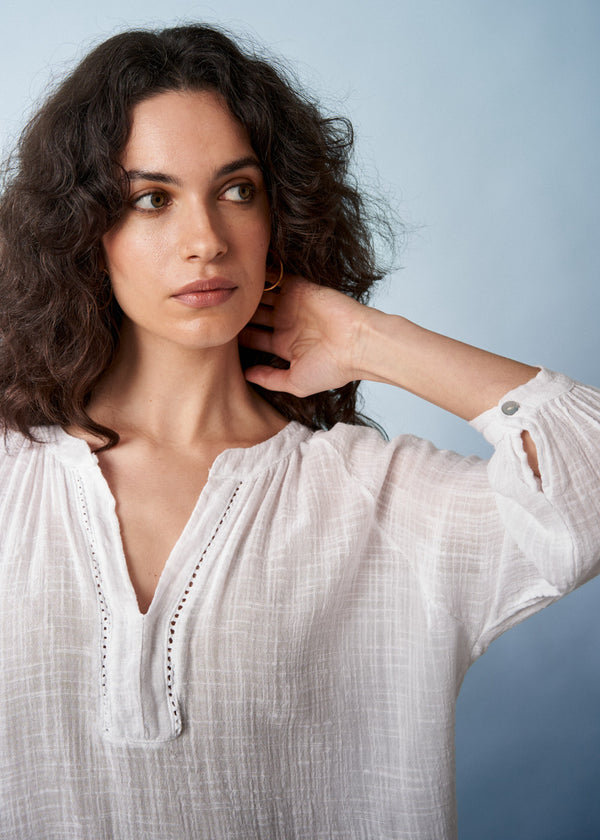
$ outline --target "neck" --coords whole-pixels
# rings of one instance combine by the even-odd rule
[[[237,340],[216,348],[192,350],[164,342],[159,346],[150,346],[128,340],[124,334],[116,359],[93,393],[88,410],[95,420],[116,430],[123,440],[140,436],[158,445],[184,447],[207,444],[228,446],[251,445],[273,435],[285,425],[285,420],[250,388],[241,370]]]

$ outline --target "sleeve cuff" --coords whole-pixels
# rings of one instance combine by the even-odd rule
[[[526,383],[506,393],[499,401],[497,405],[474,418],[469,423],[482,434],[488,442],[496,446],[509,430],[524,430],[537,410],[552,400],[570,391],[576,383],[567,376],[541,368],[536,376]]]

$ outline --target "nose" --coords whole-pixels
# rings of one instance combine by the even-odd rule
[[[217,211],[197,201],[192,204],[181,208],[181,213],[179,237],[179,250],[181,258],[185,260],[194,259],[207,263],[227,253],[227,241],[224,228]]]

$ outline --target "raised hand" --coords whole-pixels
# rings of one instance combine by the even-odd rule
[[[300,397],[341,386],[352,380],[362,379],[383,382],[401,387],[467,420],[494,406],[504,394],[535,376],[539,369],[488,352],[429,331],[397,315],[390,315],[364,305],[337,291],[310,283],[302,278],[289,277],[279,294],[272,292],[266,293],[251,322],[241,334],[240,341],[246,346],[276,354],[290,363],[289,371],[256,365],[246,371],[246,379],[268,389],[288,392]],[[538,474],[536,448],[529,434],[526,430],[522,436],[531,467]]]
[[[249,368],[245,373],[247,380],[268,389],[287,392],[301,397],[339,387],[354,379],[356,351],[359,346],[362,326],[369,309],[340,292],[311,283],[299,277],[286,277],[285,284],[279,292],[266,292],[251,322],[240,334],[240,343],[245,346],[275,354],[290,363],[289,369],[283,370],[260,365]]]

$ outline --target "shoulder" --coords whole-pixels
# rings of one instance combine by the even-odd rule
[[[40,444],[36,444],[18,432],[9,431],[0,435],[0,522],[5,526],[4,518],[9,512],[9,500],[28,497],[31,483],[31,476],[38,471],[34,463]]]
[[[31,451],[41,444],[33,440],[29,440],[26,436],[19,432],[14,430],[6,430],[0,437],[0,464],[10,466],[18,456],[27,451]]]
[[[393,488],[410,493],[417,487],[442,486],[448,476],[454,484],[460,475],[474,479],[479,476],[485,481],[486,462],[474,456],[465,457],[450,451],[437,449],[431,442],[409,434],[403,435],[387,440],[374,428],[339,423],[329,431],[315,432],[307,441],[307,452],[322,468],[334,464],[352,480],[360,484],[374,496],[378,496],[386,489]]]
[[[5,489],[12,475],[23,480],[37,465],[45,461],[55,441],[55,434],[54,427],[38,427],[31,430],[32,434],[31,439],[16,430],[9,430],[5,433],[0,435],[0,489]]]

